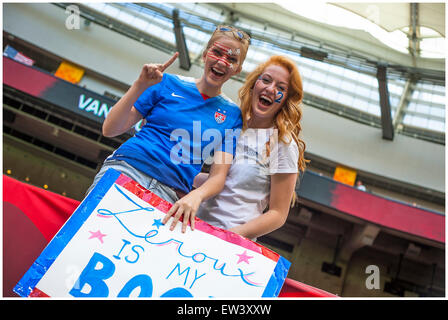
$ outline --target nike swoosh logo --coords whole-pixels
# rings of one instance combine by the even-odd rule
[[[174,97],[184,98],[185,99],[183,96],[177,95],[173,92],[171,95]]]

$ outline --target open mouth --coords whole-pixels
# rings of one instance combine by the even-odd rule
[[[273,100],[267,96],[265,95],[260,95],[259,97],[259,101],[263,106],[267,106],[267,107],[272,105],[273,104]]]
[[[214,75],[218,77],[221,77],[225,75],[225,73],[213,67],[212,66],[211,70]]]

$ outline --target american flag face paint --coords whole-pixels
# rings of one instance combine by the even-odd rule
[[[236,69],[238,67],[238,63],[240,52],[240,48],[234,49],[228,47],[217,41],[208,49],[207,56],[210,58],[221,62],[232,70]]]

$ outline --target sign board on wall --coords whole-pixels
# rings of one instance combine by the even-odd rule
[[[3,84],[21,91],[72,112],[99,123],[103,122],[109,111],[116,102],[109,98],[59,78],[53,75],[32,67],[27,66],[3,56]]]
[[[354,186],[356,180],[357,172],[357,171],[341,166],[337,166],[335,170],[333,179],[342,183],[352,186]]]
[[[55,73],[55,76],[65,80],[74,84],[77,84],[82,78],[84,74],[84,69],[78,67],[72,64],[65,61],[62,61]]]
[[[81,116],[99,123],[103,123],[111,108],[116,102],[115,100],[61,79],[52,74],[46,73],[38,69],[24,65],[6,57],[3,57],[3,83],[8,86],[26,93]],[[140,122],[135,126],[135,130],[139,130],[142,123]]]
[[[81,297],[277,297],[287,275],[290,263],[273,251],[238,235],[209,225],[197,218],[195,230],[182,233],[180,223],[173,232],[160,222],[172,204],[161,199],[118,171],[109,169],[98,184],[85,199],[44,250],[13,290],[21,296]]]

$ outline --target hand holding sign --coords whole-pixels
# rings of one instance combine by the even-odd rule
[[[177,51],[166,63],[162,64],[146,64],[144,65],[137,81],[140,84],[147,88],[160,82],[161,82],[163,76],[163,72],[176,60],[179,54]]]
[[[195,219],[196,213],[202,200],[198,192],[193,191],[188,194],[173,204],[173,205],[167,213],[162,221],[165,225],[172,216],[173,219],[171,223],[170,230],[174,229],[181,216],[183,216],[182,223],[182,232],[186,232],[187,226],[189,221],[192,231],[195,227]]]

